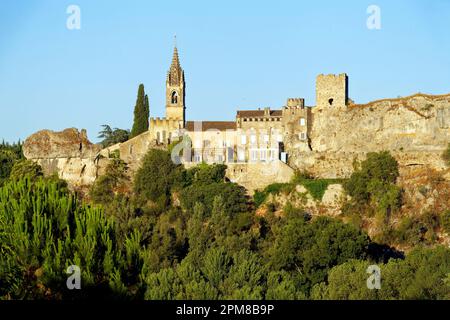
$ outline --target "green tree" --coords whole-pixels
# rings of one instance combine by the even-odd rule
[[[265,299],[270,300],[301,300],[306,299],[306,296],[300,291],[296,289],[296,283],[291,274],[283,270],[279,271],[273,271],[269,273],[267,280],[267,289]]]
[[[182,207],[188,210],[194,208],[195,204],[199,202],[205,206],[205,211],[208,216],[211,213],[213,208],[214,200],[217,196],[221,197],[223,202],[224,210],[226,214],[231,216],[248,211],[247,199],[244,188],[234,183],[225,183],[200,184],[195,183],[181,191],[180,195]]]
[[[5,180],[9,178],[14,163],[20,160],[23,160],[24,158],[22,151],[22,145],[20,142],[12,144],[6,143],[3,141],[0,145],[0,187]]]
[[[369,201],[371,194],[375,189],[374,184],[381,184],[381,186],[385,186],[395,184],[399,174],[397,161],[392,157],[388,151],[377,153],[367,153],[367,159],[361,163],[361,168],[353,173],[348,181],[344,184],[344,188],[355,201],[360,202],[365,202]]]
[[[146,279],[147,289],[145,295],[145,299],[150,300],[175,300],[181,291],[182,289],[182,285],[177,274],[175,270],[171,268],[161,269],[158,273],[150,273]]]
[[[15,162],[11,170],[10,177],[11,180],[19,180],[27,176],[31,178],[32,179],[36,179],[39,177],[43,176],[43,174],[41,166],[34,162],[30,160],[22,160]]]
[[[142,283],[139,275],[142,268],[141,236],[136,232],[126,238],[124,248],[120,250],[114,235],[114,223],[105,217],[101,208],[86,206],[80,203],[77,198],[65,188],[61,189],[59,182],[40,178],[31,181],[30,175],[22,179],[14,179],[0,188],[0,297],[21,298],[73,299],[95,297],[116,297],[133,296],[139,291],[132,288],[142,288]],[[68,290],[66,286],[66,270],[69,265],[76,265],[80,267],[83,287],[83,293]]]
[[[320,217],[309,222],[306,221],[305,217],[292,217],[279,228],[275,232],[275,241],[272,247],[268,250],[269,266],[273,271],[279,271],[284,270],[290,272],[295,278],[303,292],[307,294],[312,286],[325,280],[327,275],[328,270],[351,259],[360,259],[366,257],[369,243],[370,242],[368,236],[353,226],[343,223],[338,220],[325,217]]]
[[[378,218],[377,222],[382,225],[386,223],[392,213],[399,209],[401,205],[402,189],[395,184],[399,174],[398,163],[387,151],[376,153],[369,153],[366,160],[362,162],[359,169],[357,168],[351,176],[349,180],[344,183],[344,189],[351,198],[344,206],[343,211],[349,215],[360,214],[362,211],[371,214],[376,213]]]
[[[382,275],[382,280],[380,294],[380,299],[395,299],[408,300],[412,299],[421,300],[429,299],[433,300],[440,299],[448,299],[449,287],[445,282],[450,266],[450,249],[443,246],[438,246],[433,248],[418,247],[411,251],[404,260],[391,260],[381,269]]]
[[[140,83],[137,97],[136,104],[134,110],[134,120],[131,132],[131,138],[132,138],[148,130],[149,126],[149,121],[148,123],[149,115],[149,109],[148,98],[145,94],[144,85]]]
[[[166,151],[155,149],[151,149],[144,158],[141,166],[136,172],[134,180],[134,192],[145,201],[149,200],[166,206],[169,203],[171,194],[170,192],[173,185],[177,166],[172,161],[169,153]]]
[[[374,263],[368,261],[352,260],[334,267],[328,273],[327,281],[314,286],[311,295],[313,299],[354,300],[371,300],[375,299],[402,300],[449,299],[449,287],[446,281],[450,267],[450,249],[440,246],[433,248],[420,247],[413,250],[403,259],[392,259],[386,264],[381,263],[376,265],[380,268],[381,276],[381,288],[377,290],[368,290],[367,281],[369,275],[366,268]]]
[[[450,166],[450,143],[449,143],[445,151],[443,152],[442,157],[445,162],[446,162],[447,166]]]
[[[190,183],[195,184],[204,184],[202,185],[208,184],[224,182],[225,178],[226,170],[227,166],[222,164],[215,164],[211,165],[205,164],[201,164],[186,171],[187,177]]]
[[[312,290],[311,297],[317,300],[369,300],[378,299],[377,290],[372,290],[367,287],[367,279],[371,275],[367,273],[368,266],[372,264],[368,261],[354,260],[349,261],[336,266],[329,270],[327,278],[327,285],[325,282],[315,285]]]
[[[223,298],[239,300],[244,299],[259,300],[263,298],[263,294],[265,281],[264,277],[265,273],[262,261],[259,255],[248,250],[244,249],[233,254],[232,259],[233,261],[227,276],[223,282],[222,288],[223,292]]]
[[[97,179],[91,187],[89,195],[94,202],[100,204],[107,204],[111,202],[119,191],[123,191],[129,179],[127,173],[128,168],[126,163],[122,160],[118,158],[112,158],[108,164],[105,170],[105,174],[97,178]]]
[[[441,224],[443,228],[443,229],[446,233],[450,234],[450,210],[445,210],[441,215]]]
[[[130,132],[131,131],[117,128],[112,129],[109,125],[102,125],[103,129],[99,132],[99,136],[97,137],[103,139],[100,143],[104,149],[105,148],[115,144],[120,143],[127,141],[130,137]]]
[[[150,115],[150,111],[149,100],[147,93],[145,96],[144,103],[144,108],[145,114],[147,118],[147,123],[146,121],[147,127],[147,131],[148,129],[148,119]]]

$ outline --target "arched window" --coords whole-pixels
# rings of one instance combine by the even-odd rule
[[[171,104],[177,104],[178,99],[178,95],[176,91],[173,91],[171,95]]]
[[[160,137],[160,133],[159,130],[156,134],[156,138],[158,143],[161,142]]]

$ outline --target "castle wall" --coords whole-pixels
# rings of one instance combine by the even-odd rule
[[[305,152],[310,152],[309,143],[309,139],[311,124],[311,108],[304,106],[304,99],[288,99],[287,106],[283,108],[282,112],[283,116],[282,120],[285,149],[286,152],[290,153],[294,150]]]
[[[178,130],[183,128],[183,120],[181,120],[170,118],[150,118],[149,123],[149,138],[156,140],[160,143],[168,143],[178,136]]]
[[[313,123],[311,131],[311,140],[312,154],[304,153],[297,150],[291,150],[290,163],[293,167],[309,170],[321,177],[347,177],[353,172],[353,160],[363,160],[368,152],[375,152],[387,150],[393,154],[402,166],[418,165],[431,167],[440,170],[446,168],[441,156],[450,141],[450,95],[444,96],[431,96],[418,94],[407,98],[375,101],[365,105],[349,105],[345,110],[333,108],[325,108],[313,110]]]
[[[264,189],[268,184],[277,183],[285,183],[290,182],[294,174],[294,170],[287,165],[280,161],[276,160],[268,164],[266,163],[258,163],[238,164],[240,163],[227,164],[226,176],[233,182],[237,183],[243,186],[252,194],[257,189]]]
[[[348,78],[346,74],[342,74],[336,75],[333,74],[329,75],[321,75],[323,74],[317,76],[316,83],[316,108],[320,109],[329,107],[332,108],[345,108],[348,98]]]

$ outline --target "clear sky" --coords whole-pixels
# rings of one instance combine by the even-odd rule
[[[265,107],[280,108],[288,97],[305,97],[307,105],[315,105],[315,75],[322,73],[347,73],[349,77],[349,94],[354,101],[363,103],[376,99],[409,95],[418,92],[437,94],[450,93],[450,0],[298,1],[224,1],[64,0],[1,0],[0,5],[0,140],[17,141],[43,128],[59,130],[69,127],[86,128],[90,139],[94,141],[102,124],[123,128],[131,128],[138,83],[143,83],[150,98],[151,116],[164,116],[165,80],[173,49],[173,37],[176,33],[181,63],[186,75],[187,120],[233,120],[237,109]],[[70,30],[66,28],[67,8],[72,3],[81,8],[81,30]],[[381,8],[381,30],[369,30],[366,25],[368,6],[373,4]]]

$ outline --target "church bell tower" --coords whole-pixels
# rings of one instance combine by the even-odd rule
[[[180,65],[177,47],[175,43],[172,61],[170,68],[167,75],[166,84],[166,118],[176,120],[180,122],[180,129],[185,127],[185,87],[184,72]]]

